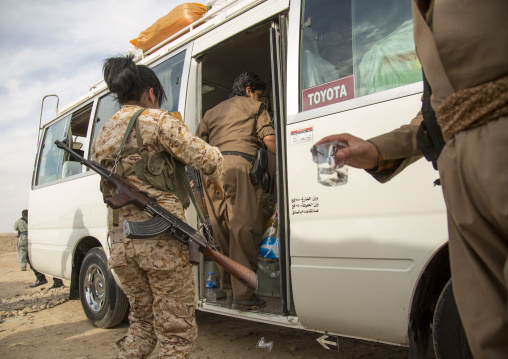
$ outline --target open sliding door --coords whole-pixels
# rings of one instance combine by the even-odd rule
[[[279,216],[278,229],[280,244],[280,262],[281,274],[280,279],[281,283],[281,301],[282,311],[284,315],[289,315],[292,306],[291,291],[289,245],[288,204],[287,199],[286,156],[285,125],[286,121],[285,88],[286,71],[287,27],[287,15],[280,15],[278,21],[273,21],[270,30],[270,44],[271,66],[273,98],[274,124],[276,135],[276,162],[277,184],[278,188],[277,193],[277,200],[279,208]]]

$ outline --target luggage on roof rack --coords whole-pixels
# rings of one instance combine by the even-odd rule
[[[162,17],[149,27],[140,33],[138,37],[130,41],[131,44],[144,51],[147,51],[189,25],[198,20],[206,13],[206,5],[195,3],[185,3],[176,7],[167,14]]]

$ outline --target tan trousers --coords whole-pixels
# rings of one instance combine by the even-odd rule
[[[214,239],[220,246],[223,254],[252,270],[257,272],[259,247],[262,239],[263,215],[260,204],[262,189],[260,184],[253,185],[250,180],[249,175],[251,164],[242,158],[237,156],[229,155],[225,157],[223,184],[226,195],[224,202],[215,195],[211,186],[205,193],[205,198],[210,218]],[[229,297],[232,293],[235,299],[244,300],[250,298],[253,292],[239,282],[236,278],[232,277],[220,267],[223,289]]]
[[[449,241],[453,288],[458,308],[473,355],[476,359],[495,358],[508,358],[508,324],[507,301],[508,271],[508,117],[503,117],[479,127],[458,133],[455,138],[447,143],[438,161],[443,189],[448,211]]]
[[[197,325],[195,319],[195,310],[194,301],[195,289],[192,266],[188,260],[188,249],[175,239],[161,240],[144,239],[134,240],[124,239],[124,242],[116,243],[111,246],[110,253],[109,266],[113,268],[121,287],[129,299],[130,305],[129,321],[130,325],[127,334],[117,342],[118,349],[113,359],[141,359],[148,358],[158,342],[160,347],[159,358],[188,359],[192,350],[193,342],[197,336]]]
[[[18,239],[16,243],[17,256],[17,260],[20,267],[22,269],[26,268],[27,262],[27,257],[28,249],[27,251],[28,242],[27,235],[21,234]]]

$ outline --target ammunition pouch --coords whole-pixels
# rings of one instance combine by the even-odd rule
[[[167,152],[159,152],[152,155],[145,155],[135,163],[134,170],[137,177],[149,183],[156,188],[174,194],[181,202],[184,208],[187,208],[190,204],[190,199],[186,191],[183,183],[181,183],[177,175],[177,171],[184,171],[185,165],[177,160]]]

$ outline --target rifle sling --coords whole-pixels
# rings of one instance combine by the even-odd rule
[[[184,169],[184,166],[177,166],[177,173],[180,178],[181,181],[184,185],[184,187],[192,202],[196,210],[199,219],[202,224],[206,223],[205,222],[205,218],[196,200],[195,196],[194,196],[190,185],[189,180]]]
[[[146,109],[142,108],[135,112],[132,116],[129,122],[121,144],[118,152],[116,158],[116,160],[121,167],[121,172],[123,172],[123,167],[121,164],[120,160],[123,148],[130,133],[135,123],[137,125],[137,119],[141,113]],[[113,209],[113,226],[118,228],[119,222],[119,209]],[[143,145],[138,126],[136,127],[136,131],[138,147],[140,147]]]
[[[117,157],[118,158],[120,157],[124,146],[129,135],[132,130],[132,128],[137,121],[137,119],[141,113],[146,109],[142,108],[134,113],[131,118],[129,122],[125,133],[121,144],[118,152]],[[137,125],[135,129],[136,133],[138,147],[142,147],[143,145],[138,126]]]

